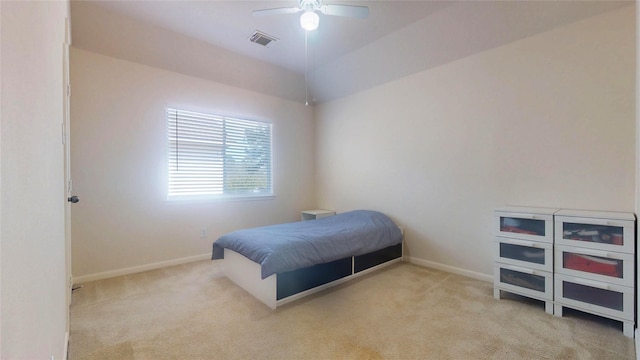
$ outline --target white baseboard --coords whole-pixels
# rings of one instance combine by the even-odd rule
[[[426,260],[405,256],[404,261],[421,266],[432,268],[471,278],[483,281],[493,283],[493,277],[494,276],[476,272],[469,270],[448,265]]]
[[[75,277],[73,279],[73,283],[77,284],[109,278],[126,275],[173,266],[202,260],[211,259],[211,253],[206,253],[204,254],[181,258],[174,259],[153,263],[137,266],[103,272]]]
[[[126,275],[177,265],[203,260],[212,258],[210,253],[204,254],[169,260],[126,268],[75,277],[73,279],[73,283],[75,284]],[[412,257],[404,256],[403,261],[417,265],[432,268],[475,279],[488,282],[493,282],[493,276],[476,272],[469,270],[439,263]]]

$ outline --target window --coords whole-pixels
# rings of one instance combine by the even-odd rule
[[[167,108],[168,160],[168,199],[205,197],[214,198],[228,198],[272,196],[271,124],[269,123]]]

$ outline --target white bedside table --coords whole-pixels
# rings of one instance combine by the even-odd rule
[[[335,215],[335,211],[327,210],[306,210],[301,212],[301,220],[305,221],[306,220],[314,220],[324,218],[330,216]]]

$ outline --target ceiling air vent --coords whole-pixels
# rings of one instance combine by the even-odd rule
[[[275,37],[256,30],[250,37],[249,39],[250,41],[258,44],[263,46],[267,46],[272,42],[278,41],[279,39]]]

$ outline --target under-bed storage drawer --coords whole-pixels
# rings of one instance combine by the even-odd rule
[[[376,266],[398,258],[402,258],[402,243],[397,244],[371,253],[357,256],[354,256],[354,274]]]
[[[553,300],[553,276],[551,272],[538,270],[507,264],[496,263],[494,267],[494,286],[500,289],[542,300]]]
[[[632,321],[634,317],[634,288],[581,278],[559,274],[555,275],[555,286],[556,304],[573,308],[621,320],[628,320]]]
[[[530,241],[526,240],[505,238],[501,237],[496,237],[494,242],[495,258],[497,262],[521,266],[528,268],[552,272],[553,270],[553,246],[551,243]]]
[[[634,259],[633,254],[610,252],[585,248],[579,248],[557,245],[555,249],[555,263],[556,273],[600,281],[630,287],[634,287]]]
[[[352,257],[342,259],[305,268],[277,274],[276,295],[277,300],[283,299],[287,297],[348,276],[352,275]]]

